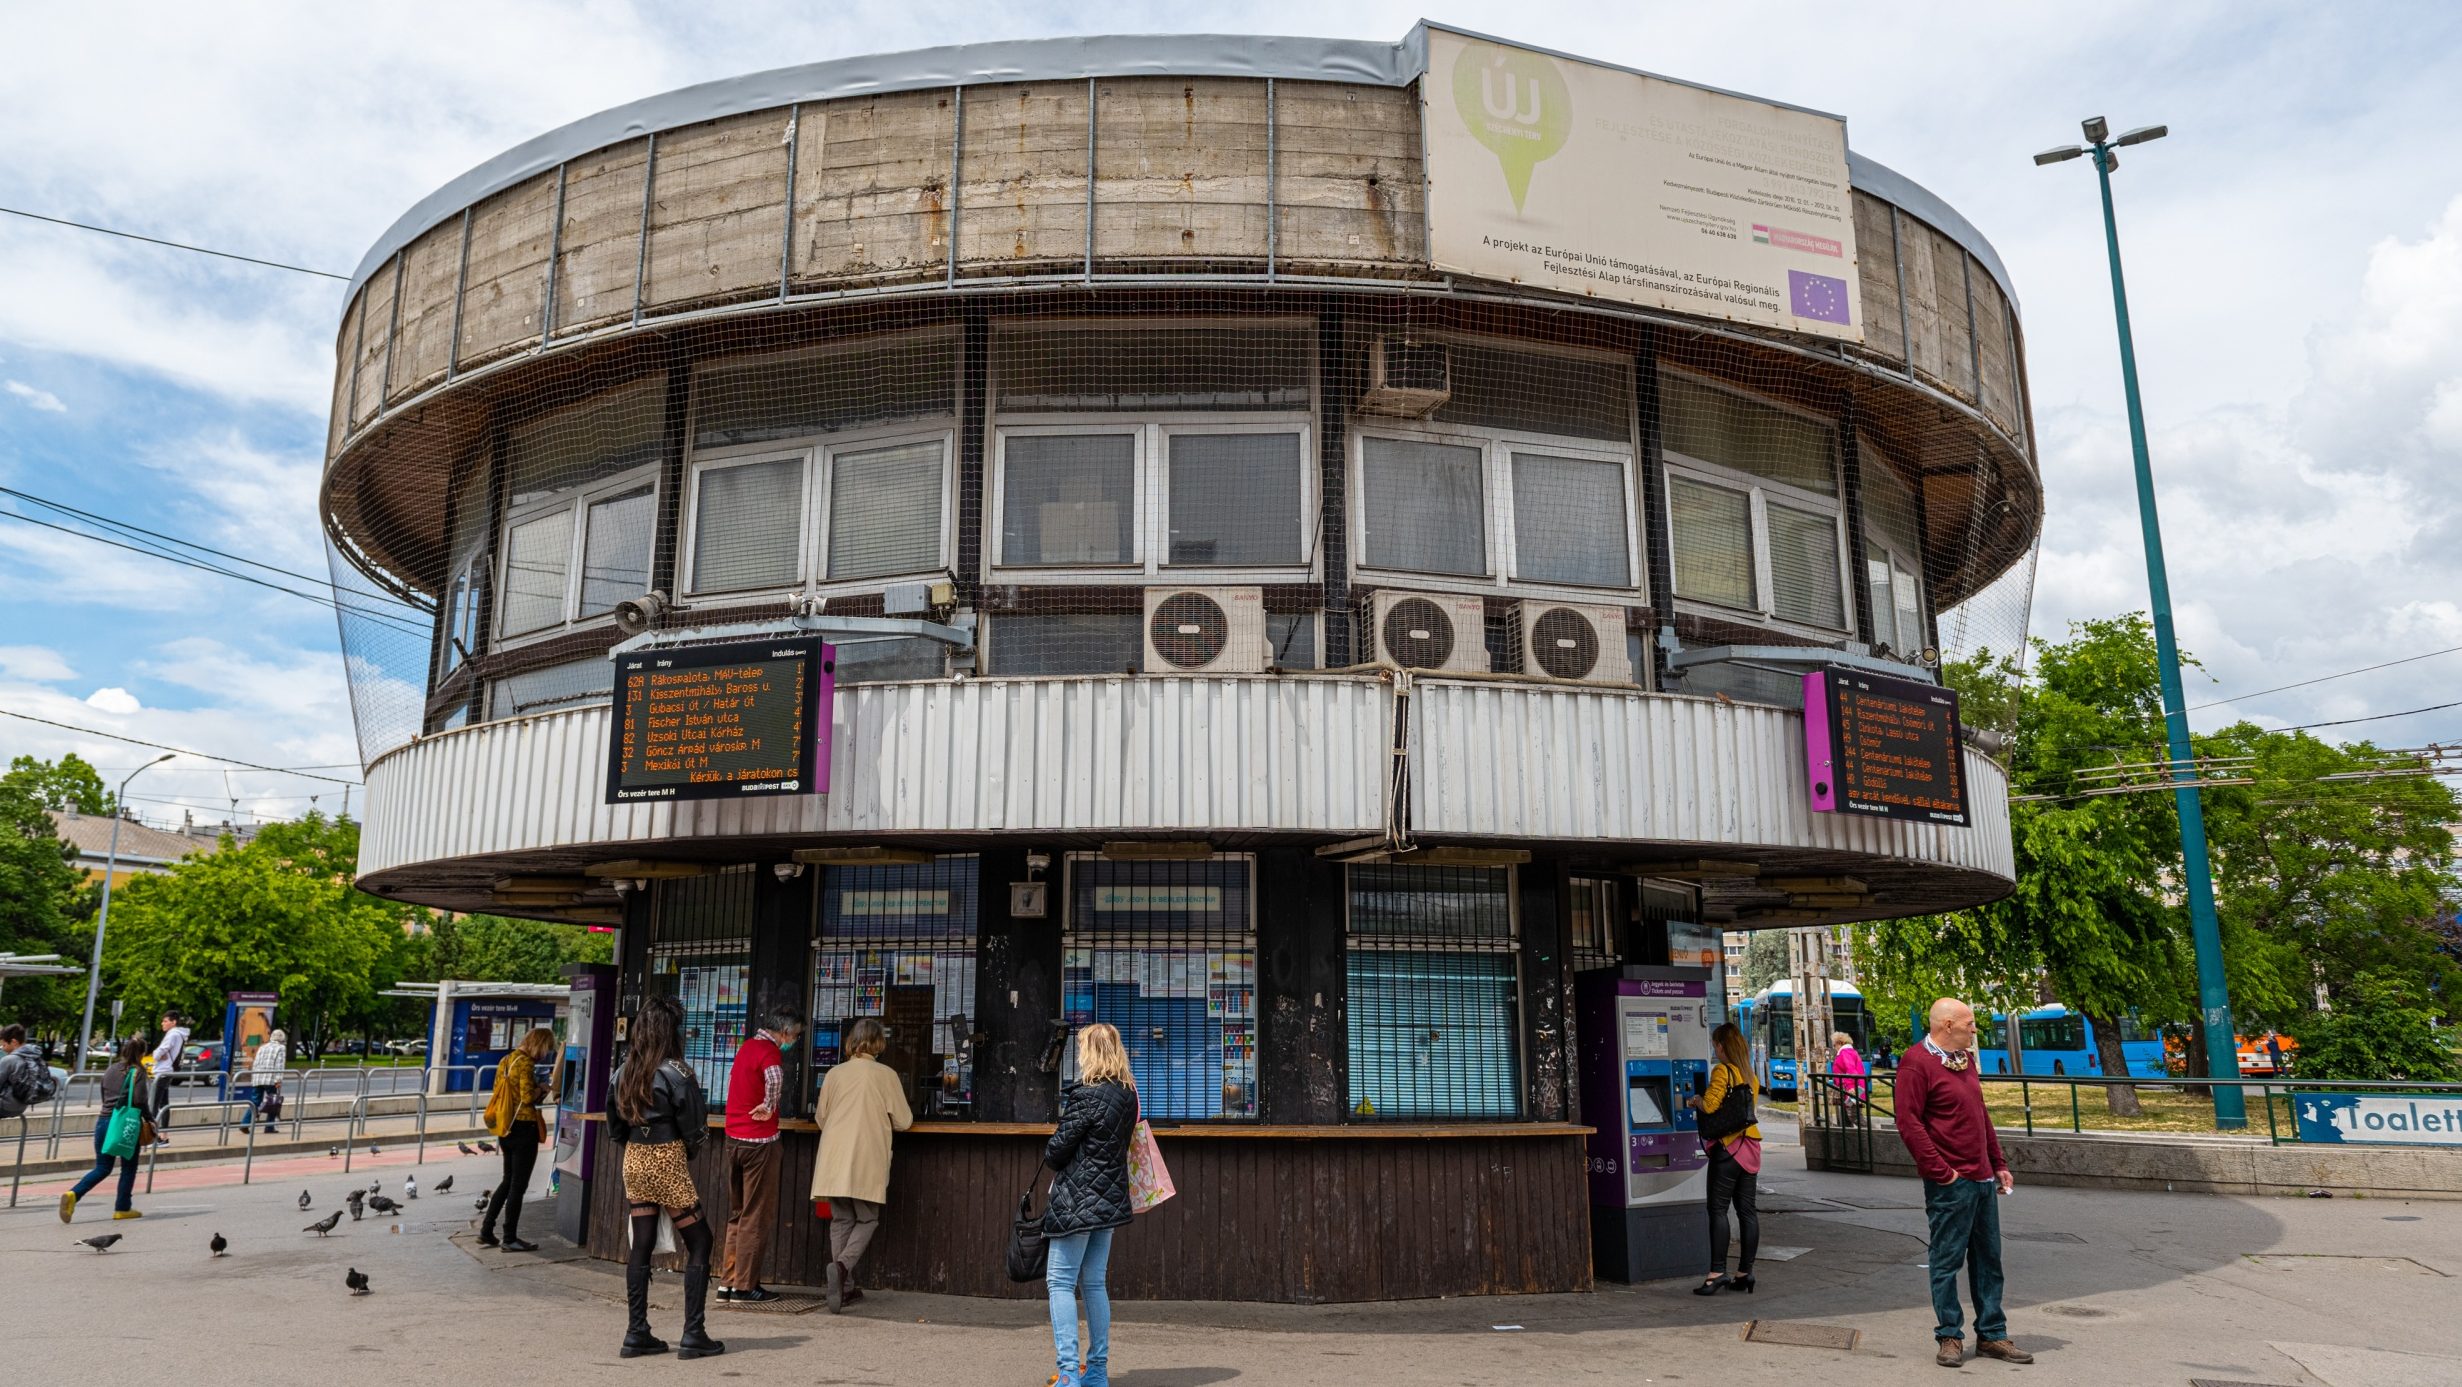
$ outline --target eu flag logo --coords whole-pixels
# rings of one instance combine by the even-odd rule
[[[1847,283],[1843,279],[1795,270],[1788,270],[1791,310],[1794,316],[1845,325],[1850,323]]]

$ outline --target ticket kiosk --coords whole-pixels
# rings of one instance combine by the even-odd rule
[[[1706,1091],[1711,1060],[1710,970],[1696,967],[1631,966],[1579,974],[1575,983],[1583,1117],[1594,1130],[1587,1142],[1595,1275],[1624,1282],[1700,1273],[1709,1263],[1705,1214],[1707,1164],[1697,1133],[1697,1114],[1683,1102]]]
[[[613,964],[572,964],[564,967],[569,986],[566,1035],[556,1094],[557,1118],[551,1179],[558,1192],[556,1219],[559,1233],[577,1245],[586,1241],[589,1183],[596,1175],[585,1115],[604,1112],[610,1086],[617,1004],[618,970]]]

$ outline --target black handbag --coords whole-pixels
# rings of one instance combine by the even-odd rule
[[[1048,1260],[1048,1243],[1042,1226],[1043,1216],[1032,1209],[1033,1189],[1031,1185],[1021,1196],[1006,1252],[1006,1272],[1012,1282],[1025,1283],[1045,1279]]]
[[[1753,1125],[1757,1118],[1754,1092],[1749,1083],[1736,1083],[1731,1085],[1718,1108],[1701,1114],[1697,1121],[1697,1134],[1704,1143],[1720,1141]]]

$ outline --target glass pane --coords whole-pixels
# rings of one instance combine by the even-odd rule
[[[993,370],[1001,411],[1300,411],[1312,407],[1314,333],[1306,327],[1207,327],[1049,328],[997,333],[993,339]]]
[[[1770,534],[1773,611],[1779,618],[1833,628],[1845,626],[1835,516],[1770,503],[1767,507]]]
[[[1312,669],[1320,667],[1317,637],[1317,616],[1313,613],[1270,613],[1266,614],[1266,631],[1271,663],[1283,669]]]
[[[1867,547],[1867,583],[1874,624],[1874,638],[1877,643],[1889,646],[1893,651],[1899,648],[1899,636],[1895,625],[1896,611],[1888,551]]]
[[[579,617],[589,617],[612,610],[616,603],[648,591],[655,509],[653,488],[646,485],[591,503],[586,519]]]
[[[1146,1116],[1193,1119],[1255,1117],[1258,1109],[1256,949],[1250,914],[1252,865],[1244,858],[1178,862],[1112,862],[1080,856],[1068,863],[1069,920],[1063,955],[1062,1012],[1067,1025],[1106,1021],[1121,1031]]]
[[[1116,674],[1136,668],[1143,660],[1142,619],[1135,613],[1110,614],[1048,615],[1004,614],[992,616],[989,625],[990,674],[997,676]]]
[[[1828,425],[1670,373],[1660,376],[1664,446],[1669,451],[1824,495],[1837,494],[1832,430]]]
[[[944,442],[933,440],[855,452],[843,452],[833,455],[827,570],[833,580],[921,572],[942,566]]]
[[[502,632],[507,635],[517,635],[560,623],[564,617],[573,523],[571,510],[566,508],[513,526],[508,534],[505,582],[500,604]]]
[[[1895,570],[1895,591],[1896,627],[1899,634],[1901,654],[1918,652],[1929,645],[1922,618],[1920,581],[1915,574],[1902,567]]]
[[[925,638],[903,638],[890,640],[845,641],[836,645],[835,682],[842,685],[942,678],[946,673],[944,644]]]
[[[487,717],[492,720],[538,711],[570,703],[609,696],[612,686],[612,661],[602,656],[529,671],[488,684]]]
[[[666,376],[656,375],[598,395],[513,429],[508,439],[509,505],[515,509],[559,491],[581,488],[658,460],[664,455]]]
[[[1632,434],[1632,371],[1629,362],[1518,351],[1487,344],[1445,342],[1451,396],[1433,415],[1440,422],[1558,436],[1628,442]]]
[[[1296,433],[1172,434],[1168,440],[1170,515],[1168,562],[1175,565],[1286,566],[1302,563],[1301,468],[1300,435]]]
[[[1349,1106],[1356,1117],[1504,1117],[1518,1113],[1518,1014],[1510,872],[1500,869],[1443,869],[1366,866],[1349,872],[1348,1024]]]
[[[1003,507],[1001,564],[1013,566],[1076,566],[1133,562],[1135,439],[1129,434],[1087,435],[1012,435],[1003,439]]]
[[[958,345],[955,336],[940,332],[730,360],[699,370],[695,377],[694,432],[697,447],[708,448],[871,428],[901,420],[949,416],[955,413]]]
[[[928,864],[828,868],[821,885],[821,929],[814,948],[810,1059],[815,1083],[842,1060],[846,1030],[857,1017],[879,1018],[892,1032],[879,1060],[903,1078],[916,1116],[963,1117],[972,1115],[978,864],[972,856],[947,856]]]
[[[710,468],[699,475],[693,522],[692,592],[698,593],[791,585],[801,581],[800,547],[804,458],[792,457],[751,464]]]
[[[1478,447],[1370,437],[1364,440],[1364,564],[1368,567],[1481,576],[1489,572],[1485,546],[1484,480],[1481,451]]]
[[[1669,477],[1674,586],[1678,595],[1741,609],[1757,608],[1751,538],[1750,498],[1746,493],[1709,485],[1679,476]]]
[[[1632,585],[1623,466],[1617,463],[1514,452],[1513,473],[1516,578],[1611,588]]]

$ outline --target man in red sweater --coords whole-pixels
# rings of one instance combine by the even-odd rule
[[[1928,1225],[1930,1290],[1936,1314],[1936,1362],[1954,1368],[1964,1361],[1963,1324],[1956,1279],[1961,1263],[1967,1269],[1976,1318],[1977,1354],[2015,1363],[2030,1363],[2033,1357],[2010,1342],[2003,1307],[2003,1274],[1996,1197],[2009,1193],[2014,1183],[1983,1101],[1973,1045],[1976,1032],[1974,1010],[1956,999],[1942,998],[1930,1007],[1927,1038],[1902,1056],[1895,1080],[1896,1127],[1924,1182]]]
[[[780,1298],[759,1284],[761,1258],[774,1220],[777,1200],[779,1114],[784,1098],[784,1054],[800,1039],[802,1019],[782,1008],[764,1012],[762,1028],[738,1048],[730,1070],[725,1113],[729,1206],[719,1298],[724,1301],[761,1303]]]

